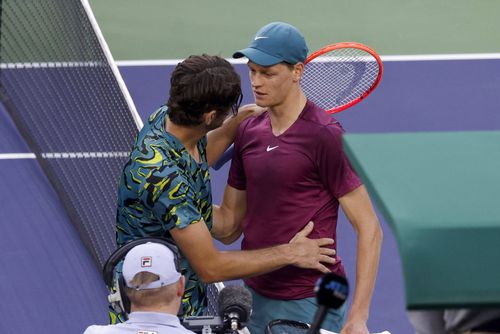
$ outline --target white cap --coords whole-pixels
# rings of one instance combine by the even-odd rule
[[[169,285],[178,281],[181,275],[176,269],[175,262],[175,257],[172,251],[164,245],[158,243],[149,242],[136,246],[129,251],[125,257],[123,264],[122,272],[126,285],[130,288],[141,290],[159,288],[163,286]],[[149,284],[137,286],[132,286],[130,283],[136,274],[143,271],[152,273],[158,275],[160,279]]]

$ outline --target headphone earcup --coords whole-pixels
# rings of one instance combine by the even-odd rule
[[[127,314],[130,313],[131,303],[125,291],[125,281],[123,276],[120,271],[118,279],[115,278],[119,272],[115,272],[116,267],[125,257],[129,250],[138,245],[150,242],[154,242],[162,244],[169,248],[174,254],[174,259],[176,270],[180,273],[180,262],[181,255],[176,245],[165,238],[155,237],[145,237],[137,239],[131,241],[114,251],[107,260],[103,267],[103,275],[104,281],[110,292],[108,296],[108,301],[115,312],[126,319],[128,318]]]
[[[119,290],[121,299],[121,305],[126,314],[129,314],[131,310],[131,303],[125,291],[125,281],[123,277],[123,275],[120,275],[118,282],[119,286]]]
[[[110,308],[114,311],[109,311],[114,313],[116,317],[123,320],[118,322],[121,322],[128,320],[128,315],[125,310],[124,299],[125,297],[125,303],[128,307],[130,310],[130,301],[128,300],[124,290],[123,279],[121,273],[120,276],[113,282],[113,286],[109,288],[108,301]]]

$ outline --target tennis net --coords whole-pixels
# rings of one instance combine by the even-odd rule
[[[116,246],[114,228],[118,178],[138,130],[142,124],[94,18],[88,2],[84,0],[38,0],[34,1],[0,0],[0,100],[31,149],[57,192],[85,244],[100,268]]]

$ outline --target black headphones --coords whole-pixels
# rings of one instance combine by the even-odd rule
[[[157,237],[145,237],[131,241],[114,251],[103,266],[103,275],[105,283],[109,290],[108,301],[110,305],[116,313],[127,319],[127,314],[130,313],[130,301],[125,292],[126,283],[121,272],[118,279],[114,279],[115,274],[114,270],[117,264],[124,259],[127,253],[136,246],[150,242],[162,244],[171,250],[174,255],[174,264],[177,272],[181,273],[180,260],[181,256],[177,246],[165,238]]]

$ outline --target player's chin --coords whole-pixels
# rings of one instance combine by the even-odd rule
[[[255,96],[255,104],[260,107],[265,108],[269,107],[270,106],[269,102],[262,98],[257,96]]]

